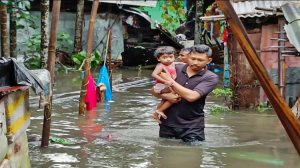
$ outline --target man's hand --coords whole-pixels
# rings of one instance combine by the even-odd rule
[[[171,87],[173,83],[171,81],[167,81],[164,83],[167,87]]]
[[[178,103],[181,99],[182,98],[178,95],[172,92],[173,93],[167,93],[161,94],[161,97],[166,100],[172,103]]]
[[[165,68],[164,66],[163,69],[164,72],[161,72],[159,75],[160,77],[167,81],[173,81],[173,79],[171,75]]]
[[[178,103],[181,99],[181,97],[173,92],[171,93],[166,93],[158,94],[160,93],[155,93],[153,87],[152,87],[150,91],[150,93],[154,96],[158,98],[160,98],[164,99],[173,103]]]

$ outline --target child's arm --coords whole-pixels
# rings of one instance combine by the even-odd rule
[[[152,73],[152,75],[151,76],[155,79],[164,83],[168,82],[159,76],[159,75],[163,70],[163,64],[158,64],[160,65],[157,65]]]

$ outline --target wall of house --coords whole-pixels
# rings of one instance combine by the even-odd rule
[[[9,88],[5,89],[8,93],[4,95],[4,96],[0,98],[0,144],[1,148],[0,153],[0,168],[31,168],[30,161],[28,154],[29,151],[26,130],[30,124],[29,98],[29,91],[27,86],[23,87],[19,90],[10,90]],[[0,91],[1,95],[3,93],[2,88]]]
[[[110,14],[106,20],[100,18],[100,15],[104,16],[106,14],[98,14],[96,18],[94,29],[93,49],[97,48],[104,56],[104,47],[106,43],[107,31],[108,25],[114,24],[112,28],[112,59],[119,57],[124,50],[123,33],[122,22],[121,18],[114,14]],[[19,29],[17,33],[18,53],[18,57],[22,57],[27,50],[27,46],[25,43],[31,36],[37,34],[41,32],[41,22],[39,18],[39,20],[35,20],[35,24],[39,27],[35,30],[29,27],[30,26],[23,21],[21,21],[17,24],[21,24],[26,27],[23,29]],[[61,12],[60,14],[58,32],[64,32],[70,34],[70,40],[74,41],[75,29],[76,13],[65,12]],[[90,15],[84,15],[83,33],[82,38],[83,44],[83,50],[86,50],[86,47],[88,32]],[[66,52],[72,53],[73,49],[73,45],[68,45],[68,51]],[[30,13],[41,18],[41,12],[32,12]],[[51,12],[50,14],[50,25],[51,23]],[[49,28],[50,29],[51,25]]]
[[[247,60],[245,55],[238,44],[236,56],[233,52],[231,47],[230,70],[230,86],[234,91],[234,96],[237,107],[247,108],[253,105],[258,105],[259,102],[265,102],[268,100],[266,95],[260,85],[250,65]],[[271,40],[271,38],[278,38],[278,34],[273,33],[278,31],[278,24],[270,24],[268,25],[263,25],[259,31],[252,31],[248,36],[250,40],[258,54],[262,62],[274,84],[278,86],[278,48],[272,48],[269,46],[278,46],[278,40]],[[298,95],[300,75],[300,57],[295,57],[291,56],[289,57],[285,57],[286,67],[286,87],[285,85],[286,92],[286,96],[285,98],[286,102],[293,105],[293,102],[295,102]],[[288,42],[286,42],[286,46],[293,46]],[[232,41],[230,41],[230,42],[232,46]]]
[[[278,86],[278,52],[277,48],[271,48],[268,46],[278,46],[278,41],[276,40],[270,40],[270,38],[278,38],[278,34],[273,33],[277,31],[278,31],[278,26],[277,24],[273,24],[271,25],[266,25],[262,26],[262,36],[260,46],[260,56],[261,60],[269,74],[270,77],[274,83]],[[286,76],[286,84],[285,88],[286,92],[286,96],[285,98],[286,102],[290,104],[290,101],[292,101],[292,106],[296,100],[296,98],[298,95],[299,84],[300,76],[300,57],[288,56],[286,58],[285,56],[286,70],[285,68]],[[260,100],[264,102],[265,101],[267,100],[267,97],[263,91],[262,87],[260,90]],[[285,46],[287,46],[292,47],[292,46],[289,42],[285,42]],[[285,50],[290,50],[293,48],[288,48]]]

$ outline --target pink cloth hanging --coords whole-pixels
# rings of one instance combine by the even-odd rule
[[[93,109],[95,107],[97,107],[96,90],[95,83],[94,85],[94,80],[91,74],[92,73],[89,73],[88,82],[86,89],[86,95],[85,99],[86,107],[87,111],[89,111]]]

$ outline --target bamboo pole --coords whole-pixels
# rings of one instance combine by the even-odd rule
[[[112,64],[112,53],[111,49],[112,43],[112,32],[113,31],[109,30],[109,35],[110,33],[109,37],[108,41],[109,40],[108,48],[109,58],[109,76],[111,91],[112,89],[112,69],[113,71]]]
[[[88,81],[88,77],[90,70],[90,62],[92,49],[94,30],[94,26],[96,18],[99,2],[99,0],[94,0],[93,3],[91,14],[91,18],[90,19],[88,35],[87,42],[86,57],[84,71],[85,71],[84,75],[84,79],[82,81],[81,92],[80,96],[79,109],[79,115],[83,115],[85,110],[84,105],[84,101],[86,93],[86,88]]]
[[[52,13],[51,28],[50,40],[48,50],[48,55],[49,57],[47,61],[47,69],[50,73],[51,77],[50,90],[50,102],[44,108],[44,119],[43,124],[42,139],[41,146],[44,147],[49,145],[49,140],[51,123],[51,119],[52,101],[52,94],[54,83],[55,73],[55,69],[56,49],[57,35],[58,31],[59,19],[60,12],[61,0],[54,0],[53,3]]]
[[[300,156],[300,124],[290,109],[285,101],[280,95],[277,88],[271,80],[266,70],[263,66],[242,24],[232,6],[229,0],[217,0],[218,5],[223,12],[226,17],[226,19],[230,26],[240,45],[244,52],[260,83],[268,97],[271,103],[281,122],[294,145],[294,146]]]
[[[282,51],[285,49],[281,47],[285,47],[285,42],[280,40],[278,40],[278,46],[280,46],[280,48],[278,48],[278,86],[280,94],[285,100],[286,98],[285,90],[286,86],[285,81],[286,76],[285,63],[285,58],[282,53]],[[285,22],[284,18],[279,18],[278,20],[279,32],[284,32],[284,26]],[[277,35],[279,39],[283,39],[285,37],[283,33],[281,33]]]

